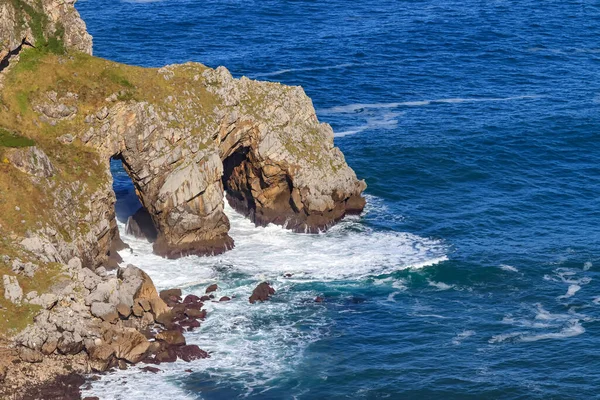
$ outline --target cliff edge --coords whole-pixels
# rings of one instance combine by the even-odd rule
[[[122,261],[117,252],[127,246],[120,240],[115,215],[110,159],[120,159],[133,182],[145,214],[157,232],[153,251],[165,257],[217,254],[232,248],[235,242],[229,235],[229,222],[224,212],[224,199],[258,225],[278,224],[298,232],[314,233],[324,231],[346,215],[360,213],[366,204],[362,194],[366,186],[346,163],[342,152],[334,146],[331,126],[319,122],[311,101],[301,88],[234,77],[223,67],[212,69],[194,62],[155,69],[127,66],[92,56],[92,41],[71,0],[0,0],[0,271],[4,292],[0,292],[0,338],[32,351],[24,355],[38,363],[41,353],[50,357],[80,357],[81,371],[89,371],[93,362],[91,356],[110,330],[98,309],[113,313],[116,307],[124,302],[130,310],[137,302],[135,290],[118,300],[109,296],[90,300],[103,284],[120,288],[124,283],[122,268],[116,278],[109,273]],[[65,331],[53,314],[71,309],[86,333]],[[158,316],[139,322],[109,321],[119,330],[146,327]],[[41,330],[47,333],[39,340],[31,340]],[[53,345],[42,350],[51,336]]]

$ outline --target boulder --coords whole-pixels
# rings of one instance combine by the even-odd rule
[[[249,302],[253,304],[259,301],[265,301],[269,299],[271,295],[275,294],[275,290],[266,282],[262,282],[255,288],[252,294],[249,299]]]
[[[204,318],[206,314],[206,311],[202,310],[192,309],[194,308],[189,308],[184,311],[185,315],[191,318]]]
[[[196,303],[201,301],[201,298],[197,296],[190,294],[191,295],[187,295],[183,301],[184,304]]]
[[[117,305],[116,309],[118,313],[122,318],[126,319],[130,316],[132,312],[132,308],[126,304],[120,303],[121,304]]]
[[[105,321],[109,322],[113,322],[119,319],[119,316],[116,307],[109,303],[93,302],[90,309],[91,314]]]
[[[220,302],[226,302],[231,300],[231,298],[227,296],[224,296],[220,298],[219,301]]]
[[[46,154],[39,148],[34,146],[16,149],[12,149],[6,152],[5,156],[13,166],[25,173],[40,178],[51,178],[55,173],[55,169],[52,163]]]
[[[177,359],[177,354],[174,348],[171,347],[167,347],[156,354],[155,359],[160,363],[175,362]]]
[[[176,303],[181,301],[181,296],[182,294],[181,289],[171,289],[167,290],[164,290],[159,293],[159,297],[166,303],[170,305],[172,305],[168,303]]]
[[[196,345],[183,345],[185,346],[180,346],[175,349],[176,353],[178,357],[184,361],[189,362],[200,359],[209,358],[209,354],[205,351],[201,349]]]
[[[111,345],[115,350],[115,355],[118,359],[122,359],[132,363],[137,363],[148,355],[150,347],[150,344],[143,334],[134,329],[126,329],[121,332],[117,332],[113,335],[113,339]]]
[[[19,350],[19,356],[22,361],[30,363],[39,363],[43,361],[43,354],[39,351],[35,350],[25,347],[20,347]]]
[[[77,354],[83,350],[84,346],[83,339],[78,334],[74,334],[70,332],[63,332],[58,344],[57,348],[60,353],[66,355],[73,355]]]
[[[18,280],[15,276],[3,275],[4,295],[5,299],[9,300],[11,302],[16,304],[20,303],[23,298],[23,291],[19,284]]]
[[[115,349],[113,346],[106,344],[102,344],[98,346],[95,346],[88,350],[90,368],[95,371],[100,372],[107,370],[115,354]]]
[[[218,288],[217,284],[213,284],[209,286],[208,286],[205,292],[207,294],[213,292],[215,292]]]
[[[169,330],[167,331],[162,331],[156,335],[156,339],[165,343],[170,346],[182,346],[186,344],[185,338],[181,332],[174,330]]]

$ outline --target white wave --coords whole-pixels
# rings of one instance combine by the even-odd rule
[[[592,262],[588,261],[584,263],[583,268],[584,271],[587,271],[592,268],[593,265]]]
[[[268,386],[271,381],[293,373],[307,346],[327,335],[333,322],[329,319],[326,307],[313,300],[320,293],[296,288],[299,283],[318,281],[374,279],[375,284],[390,284],[395,290],[390,296],[390,301],[405,288],[404,281],[381,276],[404,268],[419,268],[446,260],[446,246],[441,242],[405,233],[373,231],[361,224],[358,217],[347,218],[326,233],[313,235],[294,233],[277,226],[257,227],[245,218],[234,212],[226,203],[226,211],[231,223],[230,234],[236,242],[236,248],[222,255],[211,257],[187,257],[174,260],[169,260],[153,255],[151,243],[125,235],[123,224],[119,224],[121,235],[132,248],[121,252],[124,262],[139,266],[149,274],[159,289],[178,287],[184,288],[185,293],[203,294],[207,284],[218,283],[217,297],[227,295],[233,299],[227,303],[207,302],[208,317],[199,330],[185,334],[187,342],[198,345],[211,353],[212,358],[191,363],[161,364],[162,374],[136,374],[135,385],[122,385],[122,378],[130,380],[136,368],[123,372],[119,371],[93,383],[91,389],[84,395],[115,399],[137,399],[153,397],[157,390],[177,400],[188,398],[189,394],[180,386],[188,368],[219,384],[230,385],[234,382],[246,385],[235,389],[247,394],[256,388]],[[258,281],[269,280],[277,292],[273,301],[252,305],[247,300]],[[374,202],[365,212],[381,212],[381,208]],[[291,279],[283,276],[292,273]]]
[[[493,343],[491,344],[497,343],[501,343],[506,341],[523,335],[523,333],[521,332],[512,332],[514,333],[509,333],[496,335],[492,336],[488,341],[488,343]]]
[[[541,340],[554,339],[562,339],[581,335],[585,332],[585,328],[579,323],[579,320],[573,320],[570,324],[558,332],[554,332],[536,335],[532,335],[528,336],[524,335],[519,338],[519,341],[524,342],[533,342]]]
[[[502,264],[501,263],[500,267],[502,270],[510,272],[518,272],[518,269],[515,267],[510,265]]]
[[[387,301],[392,302],[396,302],[395,297],[397,295],[401,293],[400,291],[396,291],[391,293],[388,295]]]
[[[565,314],[553,314],[546,310],[541,304],[536,304],[536,313],[533,320],[523,319],[517,319],[507,315],[501,322],[522,328],[531,328],[535,331],[522,331],[506,333],[493,336],[488,342],[491,343],[499,343],[507,341],[516,342],[531,342],[548,339],[562,339],[577,336],[585,332],[585,328],[581,325],[581,321],[590,321],[589,317],[571,311]],[[539,333],[541,329],[548,330],[553,330],[549,332]]]
[[[471,330],[466,330],[464,331],[459,333],[453,338],[452,343],[454,345],[460,345],[465,339],[474,335],[475,335],[475,331]]]
[[[450,285],[442,282],[428,281],[429,285],[435,287],[441,291],[449,290],[450,289],[454,288],[454,285]]]
[[[366,110],[394,109],[401,107],[409,107],[426,106],[434,104],[453,104],[464,103],[487,102],[501,102],[518,100],[533,99],[541,98],[543,96],[535,95],[525,95],[523,96],[516,96],[501,98],[496,98],[492,97],[486,98],[446,98],[429,100],[383,103],[359,103],[342,106],[337,106],[319,110],[318,114],[324,115],[339,114],[344,114],[362,112]]]
[[[326,70],[339,69],[351,67],[357,65],[353,63],[346,63],[342,64],[328,66],[316,67],[300,68],[296,68],[284,69],[276,71],[263,73],[254,74],[250,76],[252,78],[267,77],[280,75],[292,72],[302,72],[319,71]]]
[[[333,135],[336,137],[342,137],[355,134],[360,133],[367,130],[374,129],[393,129],[397,127],[399,122],[397,117],[404,113],[386,113],[381,116],[371,118],[367,118],[366,123],[362,125],[355,127],[351,128],[348,130],[340,132],[337,132]]]
[[[595,304],[600,304],[600,295],[599,297],[596,297],[591,301]]]
[[[151,244],[124,234],[124,239],[132,248],[132,252],[122,251],[123,261],[143,267],[161,288],[186,285],[192,282],[207,282],[216,279],[219,269],[267,279],[279,279],[286,273],[294,274],[291,280],[314,280],[361,279],[370,276],[386,274],[408,268],[421,268],[447,260],[445,245],[440,241],[424,238],[408,233],[374,231],[366,227],[354,218],[345,219],[324,234],[298,234],[275,225],[256,227],[247,219],[236,213],[226,203],[226,212],[231,222],[230,235],[235,239],[235,248],[222,255],[211,257],[187,257],[176,260],[165,260],[152,254]]]
[[[582,287],[576,284],[573,284],[569,286],[566,294],[558,297],[562,299],[566,298],[569,298],[575,295],[581,288]]]

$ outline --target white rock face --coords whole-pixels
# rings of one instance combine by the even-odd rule
[[[8,275],[3,275],[4,294],[4,298],[12,302],[12,303],[19,304],[23,298],[23,291],[18,282],[17,277]]]

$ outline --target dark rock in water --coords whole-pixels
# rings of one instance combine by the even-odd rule
[[[146,209],[142,207],[132,216],[128,218],[126,228],[126,233],[134,236],[134,237],[148,240],[150,242],[155,242],[157,238],[158,233],[151,216]]]
[[[193,295],[189,294],[191,295],[187,295],[183,301],[184,304],[196,303],[201,301],[201,298],[197,296]]]
[[[185,310],[185,315],[191,318],[200,318],[205,316],[206,312],[203,310],[199,310],[190,308]]]
[[[318,296],[314,299],[316,300],[314,301],[319,303],[324,301],[324,298],[323,298],[319,296]]]
[[[155,367],[148,366],[140,369],[141,371],[146,372],[150,372],[155,374],[161,371],[160,369]]]
[[[271,295],[275,294],[275,290],[266,282],[262,282],[255,288],[252,294],[249,299],[249,303],[253,304],[257,301],[264,301],[268,300]]]
[[[162,341],[169,345],[173,346],[181,346],[186,344],[185,338],[181,332],[177,330],[169,330],[161,332],[156,335],[156,340]]]
[[[283,275],[285,276],[284,277],[286,278],[290,278],[294,275],[290,273],[287,273]]]
[[[176,348],[176,352],[178,357],[187,362],[188,362],[200,359],[209,358],[209,354],[205,351],[201,349],[196,345],[187,345]]]
[[[227,296],[224,296],[220,298],[219,301],[222,302],[230,301],[231,299],[231,298]]]
[[[98,397],[94,396],[89,396],[82,399],[83,400],[101,400]]]
[[[168,303],[170,299],[174,297],[178,299],[178,301],[181,301],[182,292],[181,289],[167,289],[169,290],[164,290],[160,292],[159,297]]]
[[[216,291],[218,288],[217,284],[213,284],[209,286],[208,286],[205,292],[206,294]]]
[[[185,304],[185,306],[186,310],[190,310],[192,309],[197,310],[201,310],[204,304],[201,302],[197,303],[195,303]]]
[[[195,328],[197,328],[201,326],[201,324],[198,320],[194,319],[188,319],[183,321],[179,324],[183,327],[187,327],[188,328],[187,331],[191,331]]]
[[[46,400],[81,400],[81,392],[80,387],[85,383],[85,379],[81,375],[75,374],[59,376],[53,380],[44,384],[26,388],[23,394],[22,392],[19,398],[23,400],[37,400],[41,399]]]
[[[190,369],[186,369],[185,371],[184,369],[184,372],[191,373],[194,371]]]
[[[164,363],[175,362],[177,359],[177,355],[175,349],[168,347],[160,352],[155,356],[156,360],[160,363]]]
[[[206,301],[210,300],[211,297],[206,295],[204,296],[203,296],[199,299],[202,301]]]

